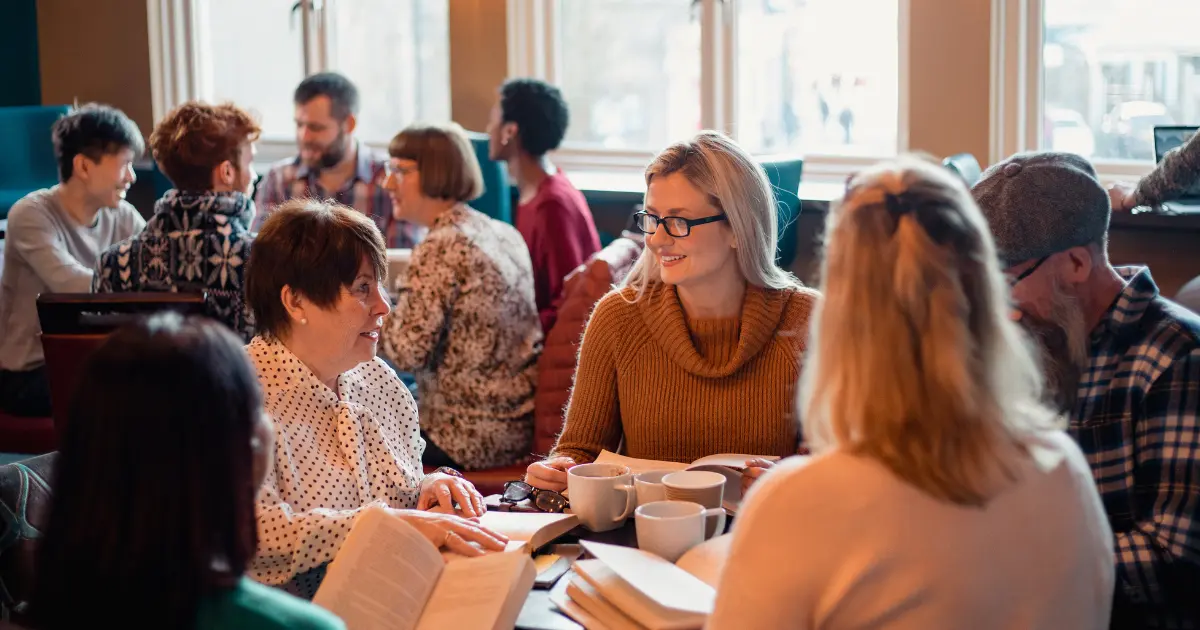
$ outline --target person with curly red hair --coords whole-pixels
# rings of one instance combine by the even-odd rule
[[[233,104],[213,105],[193,100],[175,108],[159,123],[150,138],[150,147],[159,168],[175,186],[156,203],[154,214],[141,234],[111,247],[100,257],[93,284],[95,292],[163,291],[168,292],[207,292],[206,314],[230,327],[248,342],[254,335],[253,318],[243,299],[243,271],[249,259],[252,237],[249,228],[254,216],[252,189],[257,176],[251,163],[261,128],[250,114]]]

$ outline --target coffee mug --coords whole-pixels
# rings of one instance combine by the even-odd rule
[[[578,516],[580,523],[593,532],[602,532],[620,527],[633,512],[637,504],[636,493],[628,467],[611,464],[589,463],[568,468],[568,489],[572,512]]]
[[[637,496],[637,500],[639,505],[666,500],[665,488],[662,483],[662,478],[673,471],[665,470],[659,471],[652,471],[644,472],[634,476],[634,480]]]
[[[706,534],[706,521],[710,518],[724,513],[722,508],[706,508],[694,502],[674,501],[669,500],[648,503],[638,507],[635,513],[636,532],[639,549],[655,554],[673,563],[690,549],[703,541],[712,534]]]
[[[705,508],[721,508],[723,504],[724,489],[727,477],[719,473],[710,471],[687,470],[671,473],[663,477],[663,484],[667,500],[696,502]],[[707,522],[706,536],[711,536],[716,532],[723,531],[725,524],[725,515],[723,509],[719,515],[710,517]]]

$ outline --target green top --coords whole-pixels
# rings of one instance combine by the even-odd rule
[[[277,589],[260,584],[244,576],[235,588],[202,602],[197,615],[196,630],[266,630],[285,629],[308,630],[345,630],[345,625],[336,615],[316,605]]]

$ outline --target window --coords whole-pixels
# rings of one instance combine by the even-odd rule
[[[1118,160],[1146,162],[1154,161],[1152,129],[1155,125],[1200,124],[1200,50],[1194,28],[1200,21],[1200,4],[1193,0],[1044,0],[1042,59],[1043,117],[1040,142],[1042,147],[1078,153],[1099,162]]]
[[[371,143],[386,143],[406,125],[418,119],[449,120],[449,0],[154,0],[150,6],[160,28],[155,41],[163,52],[155,103],[161,110],[193,97],[213,102],[232,101],[255,112],[261,119],[266,156],[289,155],[294,135],[292,92],[305,75],[324,70],[342,71],[359,86],[361,102],[357,135]]]
[[[754,153],[802,153],[810,164],[824,156],[862,160],[895,154],[899,148],[900,0],[546,0],[509,0],[510,75],[542,77],[560,86],[571,108],[571,124],[558,161],[615,165],[615,155],[624,155],[629,166],[643,166],[647,155],[702,128],[723,129]]]
[[[745,146],[759,152],[798,152],[885,157],[897,151],[899,51],[898,2],[879,0],[808,0],[778,1],[760,0],[738,3],[737,83],[738,115],[734,131]]]

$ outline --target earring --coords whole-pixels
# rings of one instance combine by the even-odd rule
[[[305,318],[302,318],[301,317],[300,322],[302,325],[306,325],[308,322],[309,321]]]

